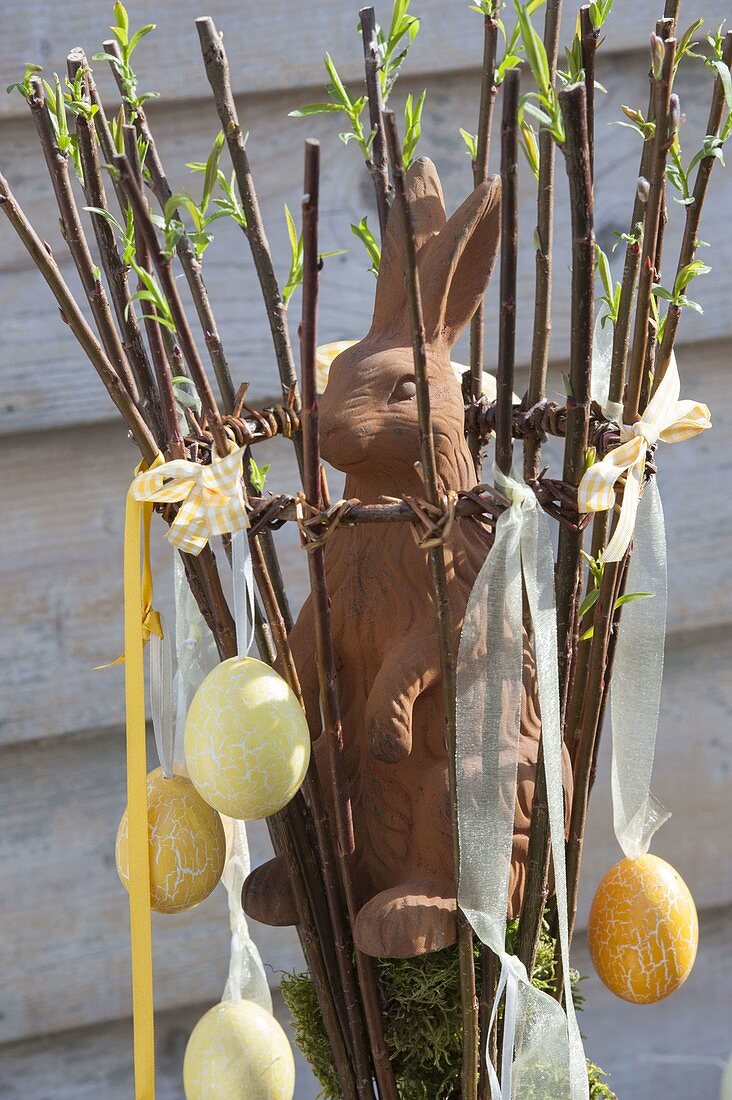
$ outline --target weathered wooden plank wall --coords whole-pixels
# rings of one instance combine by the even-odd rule
[[[112,844],[124,797],[120,670],[91,671],[121,650],[121,530],[124,493],[136,458],[103,391],[59,319],[47,291],[4,221],[0,221],[0,513],[0,583],[4,615],[0,646],[0,875],[3,884],[0,1043],[123,1018],[129,1010],[126,900],[114,871]],[[732,176],[717,170],[701,236],[712,242],[713,273],[697,286],[706,314],[684,316],[680,359],[687,392],[713,406],[715,432],[661,454],[670,546],[670,636],[655,792],[675,813],[655,847],[674,861],[704,907],[732,901],[732,856],[708,837],[729,834],[732,820],[726,785],[732,766],[724,731],[730,708],[729,659],[732,594],[727,566],[732,540],[732,522],[713,494],[728,473],[731,425],[725,406],[728,389],[732,243],[726,229],[732,202]],[[334,119],[288,120],[287,110],[312,98],[321,78],[320,54],[330,47],[348,78],[360,80],[360,45],[354,34],[356,5],[324,0],[303,10],[286,0],[241,5],[222,0],[209,7],[225,34],[268,229],[280,273],[289,261],[281,206],[299,206],[302,139],[309,133],[323,140],[323,244],[349,248],[349,255],[327,261],[323,281],[321,339],[357,337],[368,325],[374,284],[348,224],[372,208],[370,187],[355,149],[341,147]],[[480,44],[479,19],[463,5],[414,0],[425,24],[402,88],[428,89],[422,150],[438,162],[450,206],[458,202],[470,186],[470,172],[457,127],[475,128]],[[217,128],[191,23],[199,8],[189,0],[134,4],[135,21],[156,20],[160,29],[139,54],[143,83],[165,93],[149,110],[174,187],[192,186],[183,163],[204,157]],[[598,75],[610,94],[598,100],[598,238],[608,250],[615,232],[627,228],[638,158],[635,136],[606,126],[622,103],[645,104],[647,59],[640,49],[656,16],[656,0],[618,0]],[[260,299],[244,240],[235,228],[222,225],[206,258],[207,278],[237,380],[249,379],[256,400],[275,394],[277,386]],[[227,940],[224,898],[220,892],[192,914],[155,923],[158,1007],[173,1009],[218,996],[225,971]],[[93,0],[75,0],[58,20],[57,5],[6,2],[4,13],[16,32],[0,39],[0,85],[17,78],[19,56],[63,71],[66,50],[80,41],[91,55],[106,33],[106,14]],[[76,286],[58,231],[51,192],[25,106],[17,97],[0,99],[0,166]],[[561,391],[560,371],[567,347],[569,230],[560,157],[553,393]],[[596,876],[617,856],[610,826],[608,786],[599,781],[588,843],[584,906]],[[704,126],[710,75],[698,66],[680,80],[687,148],[693,150]],[[519,294],[528,304],[533,273],[534,182],[522,167]],[[274,489],[291,490],[296,481],[290,446],[276,440],[263,448]],[[305,592],[305,569],[292,529],[277,534],[297,605]],[[295,962],[294,937],[260,929],[265,958],[279,969]],[[705,8],[710,28],[726,14],[727,0],[694,1],[685,9],[685,22]],[[490,364],[496,344],[496,287],[488,298],[487,353]],[[530,312],[522,313],[517,352],[525,367],[531,338]],[[680,210],[673,206],[666,267],[670,271],[679,234]],[[169,549],[158,537],[155,553],[161,579],[167,571]],[[264,830],[254,830],[257,857],[267,851]],[[699,536],[711,514],[717,524],[713,538]],[[713,452],[717,462],[714,485],[706,477]],[[171,599],[162,579],[159,588],[164,607]]]

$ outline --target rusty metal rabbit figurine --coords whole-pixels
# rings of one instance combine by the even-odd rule
[[[355,943],[365,953],[379,957],[408,957],[442,948],[456,940],[455,894],[444,714],[433,592],[425,552],[415,541],[411,523],[339,526],[327,541],[326,564],[356,843],[352,875],[361,906],[353,930]],[[422,496],[418,421],[410,325],[404,290],[404,254],[399,217],[391,214],[385,235],[372,324],[367,336],[335,359],[320,407],[322,457],[346,475],[345,496],[373,504],[385,496]],[[412,164],[405,180],[414,218],[428,350],[428,367],[440,491],[471,489],[474,483],[474,464],[465,440],[463,399],[450,364],[450,351],[485,292],[497,254],[500,231],[500,178],[494,177],[479,186],[447,221],[440,182],[433,164],[423,157]],[[510,899],[511,916],[519,913],[523,888],[540,725],[536,703],[532,653],[527,640]],[[491,542],[479,520],[464,518],[454,524],[445,544],[455,650],[470,591]],[[296,915],[283,860],[275,859],[255,870],[245,884],[244,905],[250,916],[270,924],[295,923]],[[290,637],[327,798],[329,789],[322,742],[312,607],[306,602]]]

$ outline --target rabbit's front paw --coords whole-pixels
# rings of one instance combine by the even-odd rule
[[[371,751],[375,758],[386,763],[396,763],[408,756],[411,751],[412,740],[410,727],[404,724],[393,721],[386,721],[375,718],[368,725],[367,733]]]

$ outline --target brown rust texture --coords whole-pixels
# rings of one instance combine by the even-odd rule
[[[361,908],[353,932],[360,949],[375,956],[409,956],[440,948],[455,941],[455,891],[444,711],[433,592],[425,550],[418,545],[410,524],[339,526],[326,545],[326,565],[356,841],[354,877]],[[335,359],[320,407],[322,457],[346,474],[345,497],[376,504],[384,497],[423,496],[415,379],[404,280],[403,234],[392,213],[385,238],[372,325],[365,338]],[[440,492],[472,488],[475,468],[465,439],[463,398],[450,365],[450,350],[484,295],[500,241],[500,179],[486,180],[447,220],[439,180],[432,162],[419,158],[408,172],[407,184],[415,219],[419,270],[426,329],[430,391]],[[510,910],[514,916],[520,909],[540,729],[531,648],[526,639],[524,682]],[[455,650],[470,591],[490,546],[488,531],[473,517],[454,523],[445,544]],[[313,608],[307,601],[290,636],[318,758],[324,759],[315,657]],[[262,919],[273,905],[277,877],[271,867],[250,879],[244,898],[252,915]]]

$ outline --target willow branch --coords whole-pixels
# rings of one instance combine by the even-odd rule
[[[178,411],[173,384],[173,371],[163,335],[163,329],[155,303],[147,302],[143,321],[153,361],[160,398],[160,405],[165,424],[168,450],[171,457],[185,457],[185,450],[180,430]],[[135,130],[130,124],[123,124],[124,149],[138,188],[142,194],[142,171],[139,157]],[[136,263],[141,270],[151,272],[151,263],[143,228],[139,224],[139,213],[136,217],[133,209],[133,220]],[[140,281],[137,289],[143,289]]]
[[[580,9],[579,15],[580,21],[580,39],[587,108],[587,126],[589,150],[590,171],[591,177],[594,181],[595,93],[595,63],[600,31],[594,28],[591,17],[589,5],[583,5]]]
[[[202,266],[188,235],[184,230],[177,242],[176,251],[187,281],[217,383],[223,411],[230,412],[233,408],[235,393],[229,364],[218,329],[202,272]],[[137,132],[147,149],[145,163],[150,175],[151,188],[162,210],[173,195],[152,133],[143,107],[138,106],[135,110],[133,123]],[[104,43],[105,50],[119,57],[119,46],[113,39]],[[121,92],[123,88],[116,68],[111,66]],[[183,224],[183,219],[177,209],[172,212],[172,217]]]
[[[266,307],[283,394],[294,394],[295,407],[300,407],[297,395],[297,378],[287,324],[287,314],[277,281],[270,248],[265,231],[245,143],[230,83],[228,62],[221,38],[211,17],[204,17],[196,20],[205,68],[230,153],[246,221],[246,233]]]
[[[610,399],[621,403],[624,395],[627,367],[629,357],[634,298],[636,293],[641,257],[641,241],[638,232],[642,228],[644,213],[641,185],[646,181],[649,173],[652,148],[652,142],[650,138],[643,142],[639,171],[639,184],[635,194],[625,255],[618,315],[614,328],[611,373],[611,388],[615,396]],[[675,15],[665,17],[656,23],[656,34],[665,41],[673,35],[675,24]],[[652,69],[649,69],[649,97],[646,120],[653,123],[655,116],[655,84]],[[666,11],[678,11],[679,0],[671,0],[666,5]]]
[[[440,500],[429,392],[425,330],[422,309],[413,217],[406,195],[403,164],[395,117],[392,112],[384,112],[384,119],[396,196],[403,228],[406,257],[405,283],[412,332],[422,471],[428,501],[436,506]],[[453,648],[453,630],[444,549],[441,543],[429,549],[429,561],[435,596],[441,671],[446,721],[446,739],[451,798],[453,858],[456,880],[459,872],[459,855],[457,809],[456,742],[456,721],[455,708],[456,678]],[[478,1026],[472,930],[463,913],[457,909],[463,1036],[463,1053],[461,1077],[463,1100],[476,1100],[478,1083]]]
[[[28,253],[50,288],[59,306],[62,318],[69,327],[98,374],[145,459],[150,462],[158,452],[158,446],[148,427],[125,387],[112,366],[104,350],[88,324],[65,282],[49,248],[41,241],[16,200],[5,178],[0,174],[0,208],[21,240]]]
[[[518,241],[518,114],[520,82],[518,70],[511,70],[506,75],[504,82],[501,136],[501,177],[502,183],[499,329],[495,428],[496,436],[495,459],[500,470],[506,474],[511,474],[513,443],[513,387],[515,360]]]
[[[359,13],[362,34],[365,69],[365,75],[370,124],[373,137],[371,148],[371,158],[366,162],[374,185],[380,228],[382,239],[386,230],[386,224],[392,193],[389,177],[389,166],[382,114],[384,107],[380,76],[381,62],[377,42],[375,13],[373,7],[364,7]]]
[[[666,159],[673,136],[669,131],[671,108],[671,88],[673,77],[676,40],[671,37],[665,41],[663,59],[659,76],[655,81],[654,97],[655,111],[655,129],[651,152],[648,181],[649,186],[643,221],[643,236],[628,384],[625,401],[624,423],[632,424],[638,417],[649,339],[649,320],[651,313],[651,300],[655,268],[655,256],[663,201]]]
[[[31,80],[32,91],[28,101],[38,134],[59,210],[62,232],[77,271],[108,359],[135,403],[140,402],[137,388],[114,323],[104,287],[95,270],[95,266],[82,225],[69,178],[68,155],[60,151],[47,109],[43,81],[36,77]]]
[[[477,136],[476,155],[473,165],[473,182],[475,187],[487,179],[494,107],[497,93],[496,74],[497,45],[499,29],[497,4],[493,14],[484,16],[483,57],[479,114]],[[474,402],[478,402],[483,392],[485,299],[481,299],[470,323],[470,396]],[[481,441],[477,431],[468,431],[468,444],[476,466],[476,471],[480,472],[480,457]]]
[[[686,214],[675,279],[684,268],[693,261],[698,245],[698,237],[703,206],[707,195],[712,171],[717,157],[710,155],[702,158],[698,166],[693,189],[693,202],[685,207]],[[654,382],[654,390],[658,385],[666,372],[675,341],[681,314],[681,307],[671,303],[667,311],[662,339],[657,358]],[[715,81],[705,135],[719,136],[726,103],[723,80],[718,72]],[[732,30],[725,35],[722,59],[728,70],[732,64]]]
[[[539,173],[537,195],[537,211],[533,334],[527,404],[530,409],[545,397],[551,332],[551,293],[552,289],[555,165],[555,143],[551,134],[541,128],[538,139],[539,151]],[[562,4],[562,0],[547,0],[544,30],[544,42],[552,86],[556,81],[556,74]],[[524,449],[524,476],[528,481],[538,475],[541,459],[541,440],[537,438],[527,438]]]
[[[89,66],[83,50],[78,47],[78,51],[83,58],[86,71],[86,82],[88,94],[91,102],[97,109],[94,118],[94,125],[99,143],[106,165],[112,165],[114,156],[117,151],[103,104],[94,80],[93,71]],[[124,214],[128,203],[116,174],[112,173],[111,178],[120,210]]]
[[[128,284],[128,268],[121,258],[112,225],[103,215],[92,211],[90,215],[102,266],[107,278],[118,327],[122,336],[123,349],[132,369],[140,396],[140,406],[160,443],[165,439],[159,398],[143,339],[136,318]],[[99,154],[96,132],[92,121],[81,112],[76,115],[76,129],[83,176],[83,189],[88,205],[96,210],[109,211]],[[72,81],[80,70],[84,70],[85,81],[89,73],[86,57],[78,47],[67,56],[68,75]]]
[[[355,849],[348,775],[345,768],[344,744],[324,553],[323,546],[309,547],[308,560],[315,621],[316,649],[321,702],[329,760],[341,876],[351,923],[355,918],[358,909],[352,877],[352,859]],[[320,148],[316,141],[307,141],[305,147],[304,196],[302,206],[303,272],[300,338],[303,401],[302,410],[304,455],[303,486],[309,505],[322,508],[322,483],[320,473],[319,421],[316,385],[316,341],[319,270],[318,237]],[[374,1070],[381,1097],[397,1100],[396,1085],[385,1042],[374,961],[356,949],[355,956],[365,1019],[371,1046]],[[357,1062],[357,1086],[361,1097],[373,1096],[368,1052],[363,1050],[358,1029],[353,1029],[354,1053]]]
[[[228,454],[228,444],[220,414],[187,320],[172,271],[171,258],[162,250],[128,157],[124,155],[117,155],[114,161],[121,174],[122,185],[133,209],[137,229],[141,234],[158,277],[162,291],[168,303],[182,352],[201,401],[202,410],[208,421],[217,448],[221,456]]]
[[[577,487],[584,471],[590,414],[590,394],[594,308],[594,266],[595,252],[593,194],[590,170],[585,85],[576,85],[558,93],[566,131],[565,163],[569,182],[572,234],[571,337],[569,377],[570,392],[567,397],[567,421],[563,471],[563,481],[569,486]],[[559,537],[557,568],[557,619],[559,658],[560,689],[563,698],[571,659],[573,627],[580,577],[582,534],[562,527]]]

